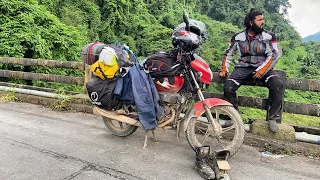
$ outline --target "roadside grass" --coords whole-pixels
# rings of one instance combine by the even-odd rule
[[[16,90],[13,88],[9,90],[5,90],[5,94],[0,97],[0,101],[8,102],[9,101],[13,101],[17,100],[16,94]]]
[[[52,109],[60,111],[66,110],[72,99],[72,96],[67,95],[64,90],[63,88],[59,88],[56,92],[56,94],[57,94],[59,98],[55,99],[50,106]]]
[[[320,117],[311,116],[301,115],[285,113],[283,113],[283,122],[288,124],[292,124],[301,126],[314,127],[320,128]]]
[[[286,112],[283,113],[282,121],[283,123],[288,124],[298,125],[300,126],[315,127],[320,128],[320,117],[310,116],[295,114],[284,113]],[[265,119],[266,117],[266,110],[263,110],[251,108],[240,107],[239,110],[242,117],[245,123],[249,123],[249,119]]]

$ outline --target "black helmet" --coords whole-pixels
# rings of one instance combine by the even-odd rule
[[[193,50],[200,46],[206,39],[207,37],[207,33],[205,24],[203,22],[195,20],[191,20],[189,21],[190,29],[190,33],[185,30],[186,25],[184,22],[177,26],[174,31],[172,35],[173,40],[172,42],[174,47],[176,47],[179,43],[179,41],[187,41],[189,48],[184,50],[188,51],[186,50]]]

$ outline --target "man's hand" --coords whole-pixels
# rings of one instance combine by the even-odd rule
[[[219,76],[223,78],[228,76],[230,74],[228,72],[220,71]]]
[[[254,76],[252,77],[255,79],[261,79],[263,77],[263,73],[262,75],[259,71],[257,72],[253,72]]]

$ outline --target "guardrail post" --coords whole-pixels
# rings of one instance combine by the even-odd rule
[[[85,71],[84,86],[84,93],[87,94],[86,84],[89,80],[90,78],[91,80],[92,74],[90,70],[91,66],[86,64],[85,65]]]

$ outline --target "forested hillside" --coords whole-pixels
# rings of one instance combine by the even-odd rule
[[[171,34],[175,26],[182,22],[182,13],[185,9],[191,18],[203,21],[207,25],[209,37],[203,47],[203,57],[210,65],[214,71],[219,71],[221,64],[221,59],[231,37],[235,33],[243,29],[243,19],[247,11],[253,7],[258,7],[264,12],[267,29],[277,34],[283,54],[275,69],[285,70],[290,77],[320,79],[320,44],[313,42],[302,42],[299,35],[280,11],[286,13],[290,5],[288,0],[197,0],[0,0],[0,56],[50,59],[74,61],[80,61],[80,50],[85,44],[97,40],[107,43],[114,43],[118,40],[129,45],[138,57],[146,57],[157,51],[171,48]],[[286,100],[316,103],[320,103],[320,93],[286,91]],[[244,87],[240,89],[241,95],[251,95],[263,97],[267,97],[267,90],[254,87]],[[65,75],[74,75],[83,76],[82,72],[72,71],[67,72],[56,69],[34,68],[30,71],[50,73],[54,72]],[[2,69],[21,69],[24,67],[16,66],[1,65]],[[53,83],[33,82],[34,85],[47,86],[57,86]],[[215,91],[221,91],[221,86],[214,85],[210,90]],[[78,90],[82,87],[64,86],[70,90]],[[19,80],[20,84],[26,82]],[[18,82],[11,79],[10,81]]]

